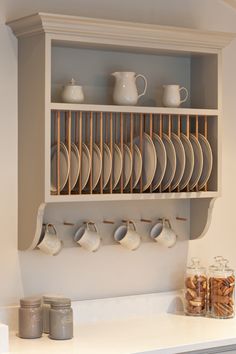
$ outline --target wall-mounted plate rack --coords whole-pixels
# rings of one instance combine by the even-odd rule
[[[162,200],[172,204],[173,199],[184,202],[189,211],[189,222],[190,238],[202,235],[209,225],[213,199],[220,194],[220,149],[221,89],[221,51],[232,39],[234,35],[227,33],[203,31],[126,22],[41,13],[8,22],[19,41],[19,250],[33,249],[39,241],[46,204],[55,203],[55,209],[60,202],[75,203],[94,201],[98,202],[109,201],[117,202],[156,199],[159,212],[162,208]],[[152,141],[155,133],[162,140],[165,133],[171,139],[173,132],[179,139],[182,132],[188,139],[192,133],[198,142],[200,135],[208,140],[212,153],[213,163],[209,179],[200,186],[198,182],[192,189],[189,183],[182,189],[179,182],[174,188],[171,184],[165,190],[161,183],[155,190],[152,180],[148,188],[144,188],[145,172],[133,188],[132,176],[125,187],[123,170],[115,189],[113,185],[113,177],[109,177],[108,183],[104,187],[103,174],[99,176],[96,187],[94,187],[93,146],[95,142],[100,152],[103,170],[103,156],[104,142],[112,154],[116,144],[123,158],[128,145],[132,159],[134,155],[134,142],[138,146],[143,164],[147,164],[147,159],[144,155],[143,144],[146,134]],[[148,92],[140,101],[138,107],[127,107],[111,105],[113,84],[110,74],[115,71],[128,71],[143,73],[148,79]],[[60,168],[65,161],[61,160],[60,147],[62,143],[70,164],[72,157],[72,142],[81,155],[84,143],[92,156],[91,169],[86,187],[82,189],[81,170],[72,189],[70,168],[64,178],[64,184],[61,188]],[[190,94],[184,108],[161,108],[161,86],[174,83],[187,87]],[[78,105],[60,103],[60,93],[63,85],[73,77],[78,80],[84,89],[86,104]],[[51,163],[52,147],[54,145],[53,173]],[[79,162],[83,172],[83,158]],[[52,174],[54,174],[54,187],[52,188]]]

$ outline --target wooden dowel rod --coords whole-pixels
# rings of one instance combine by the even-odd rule
[[[207,117],[205,114],[204,119],[204,135],[207,140],[208,134],[208,124]]]
[[[63,222],[63,225],[68,226],[74,226],[76,224],[68,222]]]
[[[110,114],[110,118],[109,116],[110,120],[110,150],[112,158],[111,160],[112,170],[111,168],[110,185],[110,193],[112,193],[113,189],[113,176],[114,170],[113,172],[114,165],[113,161],[114,162],[113,145],[113,124],[112,119],[113,117],[111,112]]]
[[[141,113],[139,118],[140,120],[139,124],[140,122],[140,128],[139,126],[140,130],[139,132],[140,140],[140,151],[142,159],[143,164],[144,163],[143,158],[143,113],[142,115]],[[144,173],[141,173],[140,182],[140,193],[144,192],[143,191],[143,178],[142,174]]]
[[[79,137],[78,144],[80,159],[80,166],[79,183],[79,194],[83,193],[82,192],[82,171],[83,167],[82,158],[83,151],[82,150],[82,124],[83,116],[82,111],[80,111],[79,116]]]
[[[89,147],[91,159],[91,170],[90,174],[89,189],[90,194],[92,194],[93,186],[93,112],[90,112],[90,122],[89,127],[90,125],[89,138]]]
[[[102,170],[100,178],[100,193],[103,194],[103,114],[101,111],[99,116],[100,118],[100,148],[102,162],[101,160],[102,167]]]
[[[106,224],[115,224],[115,222],[110,220],[103,220],[103,223]]]
[[[168,115],[168,135],[171,140],[171,128],[172,130],[171,121],[171,115]],[[171,184],[168,188],[168,191],[171,192]]]
[[[124,155],[123,138],[123,113],[120,113],[120,146],[122,161],[122,168],[120,184],[120,192],[123,193],[124,174]]]
[[[181,217],[176,217],[176,220],[183,221],[187,221],[187,218]]]
[[[71,162],[71,111],[69,111],[65,113],[66,119],[66,142],[68,153],[69,162]],[[68,184],[67,182],[68,190],[68,195],[72,194],[71,193],[71,170],[69,171],[68,180]]]
[[[190,124],[189,119],[190,121],[189,116],[190,115],[187,115],[186,120],[186,134],[189,140],[190,134]]]
[[[153,137],[153,117],[152,112],[149,116],[149,133],[152,140]],[[150,193],[152,193],[152,184],[151,182],[150,189]]]
[[[57,195],[61,194],[60,193],[60,146],[61,142],[60,127],[60,111],[57,111],[56,115],[57,119],[57,171],[56,175],[57,189]]]
[[[78,110],[75,114],[75,143],[78,147],[79,135],[79,114]]]
[[[159,121],[160,119],[159,126],[159,134],[161,139],[162,139],[163,127],[163,118],[162,114],[160,114],[160,118]]]
[[[143,222],[148,223],[152,223],[152,220],[148,219],[141,218],[140,221]]]
[[[199,135],[198,137],[199,131],[199,124],[198,115],[196,115],[195,118],[195,134],[198,141],[199,137]],[[198,186],[198,182],[196,186],[196,191],[200,190],[199,189]]]
[[[133,193],[133,177],[134,161],[134,156],[133,139],[134,128],[133,117],[133,113],[131,113],[130,116],[130,148],[132,160],[132,171],[130,181],[130,193]]]

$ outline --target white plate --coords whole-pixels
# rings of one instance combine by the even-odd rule
[[[60,179],[60,184],[59,189],[60,191],[65,187],[69,174],[70,167],[68,151],[64,143],[60,142],[60,169],[59,173]],[[53,144],[51,148],[51,192],[54,192],[53,193],[57,192],[57,144]]]
[[[153,180],[152,183],[153,190],[157,189],[161,183],[165,173],[166,168],[167,160],[166,152],[164,144],[160,137],[155,133],[153,133],[153,142],[156,150],[157,160],[157,165],[155,175]]]
[[[73,142],[71,145],[71,156],[70,169],[70,173],[71,189],[72,191],[75,186],[77,182],[80,170],[80,158],[79,151],[77,147]]]
[[[167,158],[167,163],[165,172],[161,185],[162,191],[166,190],[170,185],[174,177],[176,169],[176,154],[174,146],[170,138],[164,132],[162,135],[162,139],[166,150]]]
[[[94,189],[96,187],[101,175],[102,169],[102,156],[99,147],[94,142],[93,147],[92,165],[92,189]]]
[[[199,142],[201,146],[203,155],[203,167],[201,176],[199,180],[198,185],[199,189],[202,189],[205,185],[209,179],[211,174],[213,162],[213,157],[211,147],[207,139],[201,134],[199,134],[198,137]]]
[[[155,146],[150,136],[146,133],[143,134],[142,161],[142,171],[143,191],[144,191],[150,186],[154,177],[156,170],[157,159]],[[140,145],[140,137],[138,136],[134,139],[134,143],[138,145],[138,148]]]
[[[91,167],[91,158],[89,150],[87,146],[83,142],[82,147],[82,160],[80,172],[81,174],[81,188],[84,189],[87,184],[90,175]]]
[[[134,143],[133,150],[133,164],[132,173],[133,185],[133,189],[136,187],[140,179],[142,171],[142,156],[140,151],[137,145],[135,144]]]
[[[109,180],[111,175],[112,167],[112,158],[110,150],[107,144],[104,143],[103,146],[103,164],[102,168],[103,178],[103,188],[105,188],[108,183]]]
[[[185,170],[182,178],[179,185],[181,191],[182,190],[188,185],[188,184],[192,175],[194,166],[194,153],[192,145],[189,140],[187,136],[184,134],[182,132],[180,138],[183,145],[184,146],[186,163],[185,164]]]
[[[201,176],[203,167],[203,155],[202,151],[201,146],[197,138],[192,134],[190,134],[190,141],[192,145],[194,153],[194,167],[192,175],[190,180],[189,183],[190,190],[192,190],[197,184]]]
[[[115,189],[120,179],[122,170],[122,155],[120,150],[117,144],[114,143],[113,146],[113,152],[112,171],[112,188]]]
[[[129,148],[125,143],[123,146],[123,188],[125,189],[128,184],[129,181],[131,177],[132,169],[132,157],[131,152]],[[120,188],[120,181],[117,187]]]
[[[179,184],[183,176],[185,168],[185,151],[182,143],[180,139],[176,134],[172,132],[171,135],[171,139],[173,143],[175,149],[176,155],[176,169],[174,177],[171,183],[171,191],[175,190]]]

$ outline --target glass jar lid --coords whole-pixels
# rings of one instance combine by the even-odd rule
[[[192,263],[191,264],[187,266],[187,269],[188,273],[197,274],[201,274],[206,272],[206,268],[201,266],[200,261],[197,257],[192,257],[194,258],[191,258]]]

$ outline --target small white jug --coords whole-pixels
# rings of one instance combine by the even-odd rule
[[[164,85],[163,88],[163,105],[167,107],[179,107],[181,103],[185,102],[187,100],[188,96],[188,92],[186,88],[185,87],[181,87],[180,89],[179,85]],[[185,91],[185,98],[181,100],[181,99],[180,95],[181,91]]]
[[[61,92],[62,101],[66,103],[82,103],[84,100],[84,96],[82,86],[76,85],[76,83],[74,79],[71,79],[68,83],[68,84],[63,87],[62,94]]]
[[[116,80],[114,89],[113,94],[113,100],[115,104],[120,105],[136,105],[138,101],[138,100],[141,96],[145,95],[147,87],[147,80],[144,75],[139,74],[137,75],[133,72],[115,72],[111,74],[111,75],[115,77]],[[139,77],[143,79],[144,81],[145,86],[143,91],[140,95],[138,93],[136,85],[136,81]]]

